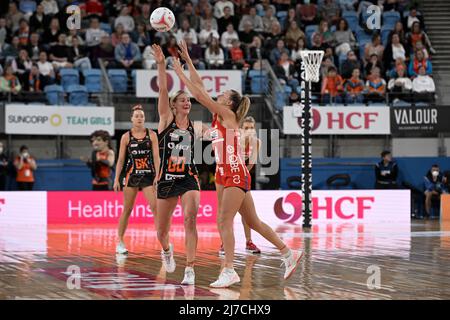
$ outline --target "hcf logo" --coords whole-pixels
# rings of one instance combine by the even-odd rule
[[[286,222],[293,223],[297,221],[301,217],[302,211],[302,199],[299,193],[290,193],[285,197],[278,198],[275,202],[274,209],[275,215],[280,219]],[[294,211],[292,214],[285,212],[283,207],[283,203],[288,203],[293,207]]]

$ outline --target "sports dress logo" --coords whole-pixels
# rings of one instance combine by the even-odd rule
[[[292,192],[285,197],[278,198],[275,202],[274,207],[274,212],[277,217],[285,222],[292,223],[296,222],[301,216],[302,212],[302,199],[299,193]],[[287,213],[284,209],[283,204],[287,204],[291,205],[294,209],[294,213]]]

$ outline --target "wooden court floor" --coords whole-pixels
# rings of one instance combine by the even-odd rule
[[[309,232],[292,225],[279,226],[276,230],[291,247],[304,249],[305,255],[293,278],[283,282],[279,256],[276,250],[259,237],[255,236],[253,241],[263,250],[262,254],[257,256],[245,253],[242,226],[236,226],[236,269],[241,278],[241,283],[228,289],[212,289],[207,286],[219,275],[222,259],[216,254],[221,243],[215,226],[205,225],[198,226],[199,239],[196,269],[197,280],[195,287],[180,286],[184,269],[184,236],[182,226],[173,226],[171,235],[175,248],[176,272],[168,274],[161,265],[158,242],[152,225],[130,225],[126,239],[130,252],[128,256],[118,256],[114,253],[116,237],[115,225],[89,225],[85,226],[53,225],[43,227],[0,225],[0,299],[219,299],[291,299],[295,300],[318,299],[450,299],[450,226],[441,224],[437,221],[420,221],[412,223],[411,227],[398,226],[378,227],[359,225],[332,225],[314,226]]]

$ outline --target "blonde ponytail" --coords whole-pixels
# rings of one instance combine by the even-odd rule
[[[239,104],[235,113],[236,113],[236,117],[239,124],[244,118],[245,118],[248,112],[250,107],[250,102],[251,104],[249,97],[245,96],[243,96]]]

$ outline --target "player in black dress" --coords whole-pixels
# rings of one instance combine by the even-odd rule
[[[191,109],[191,103],[188,95],[183,91],[178,91],[169,99],[167,84],[166,64],[164,55],[159,45],[152,45],[153,51],[158,68],[159,99],[158,103],[159,121],[158,128],[161,168],[157,186],[158,238],[162,246],[161,257],[167,272],[174,272],[176,265],[173,256],[173,247],[169,239],[169,233],[172,215],[180,197],[184,216],[186,255],[187,260],[184,277],[182,284],[187,285],[193,285],[195,281],[194,267],[198,237],[196,226],[196,219],[199,207],[200,189],[197,170],[193,159],[194,151],[194,141],[197,136],[202,135],[202,129],[194,130],[195,125],[190,120],[188,116]]]
[[[125,246],[124,241],[124,236],[128,223],[129,217],[133,208],[138,191],[141,189],[149,204],[156,221],[156,190],[155,186],[156,178],[159,174],[160,160],[158,146],[158,137],[154,131],[144,127],[145,115],[142,105],[133,106],[131,118],[133,126],[129,131],[122,135],[120,145],[119,155],[116,168],[116,174],[114,184],[114,190],[118,192],[123,185],[124,199],[124,205],[123,212],[120,218],[118,232],[119,242],[115,251],[120,254],[126,254],[128,251]],[[125,174],[120,182],[121,173],[126,160]]]

